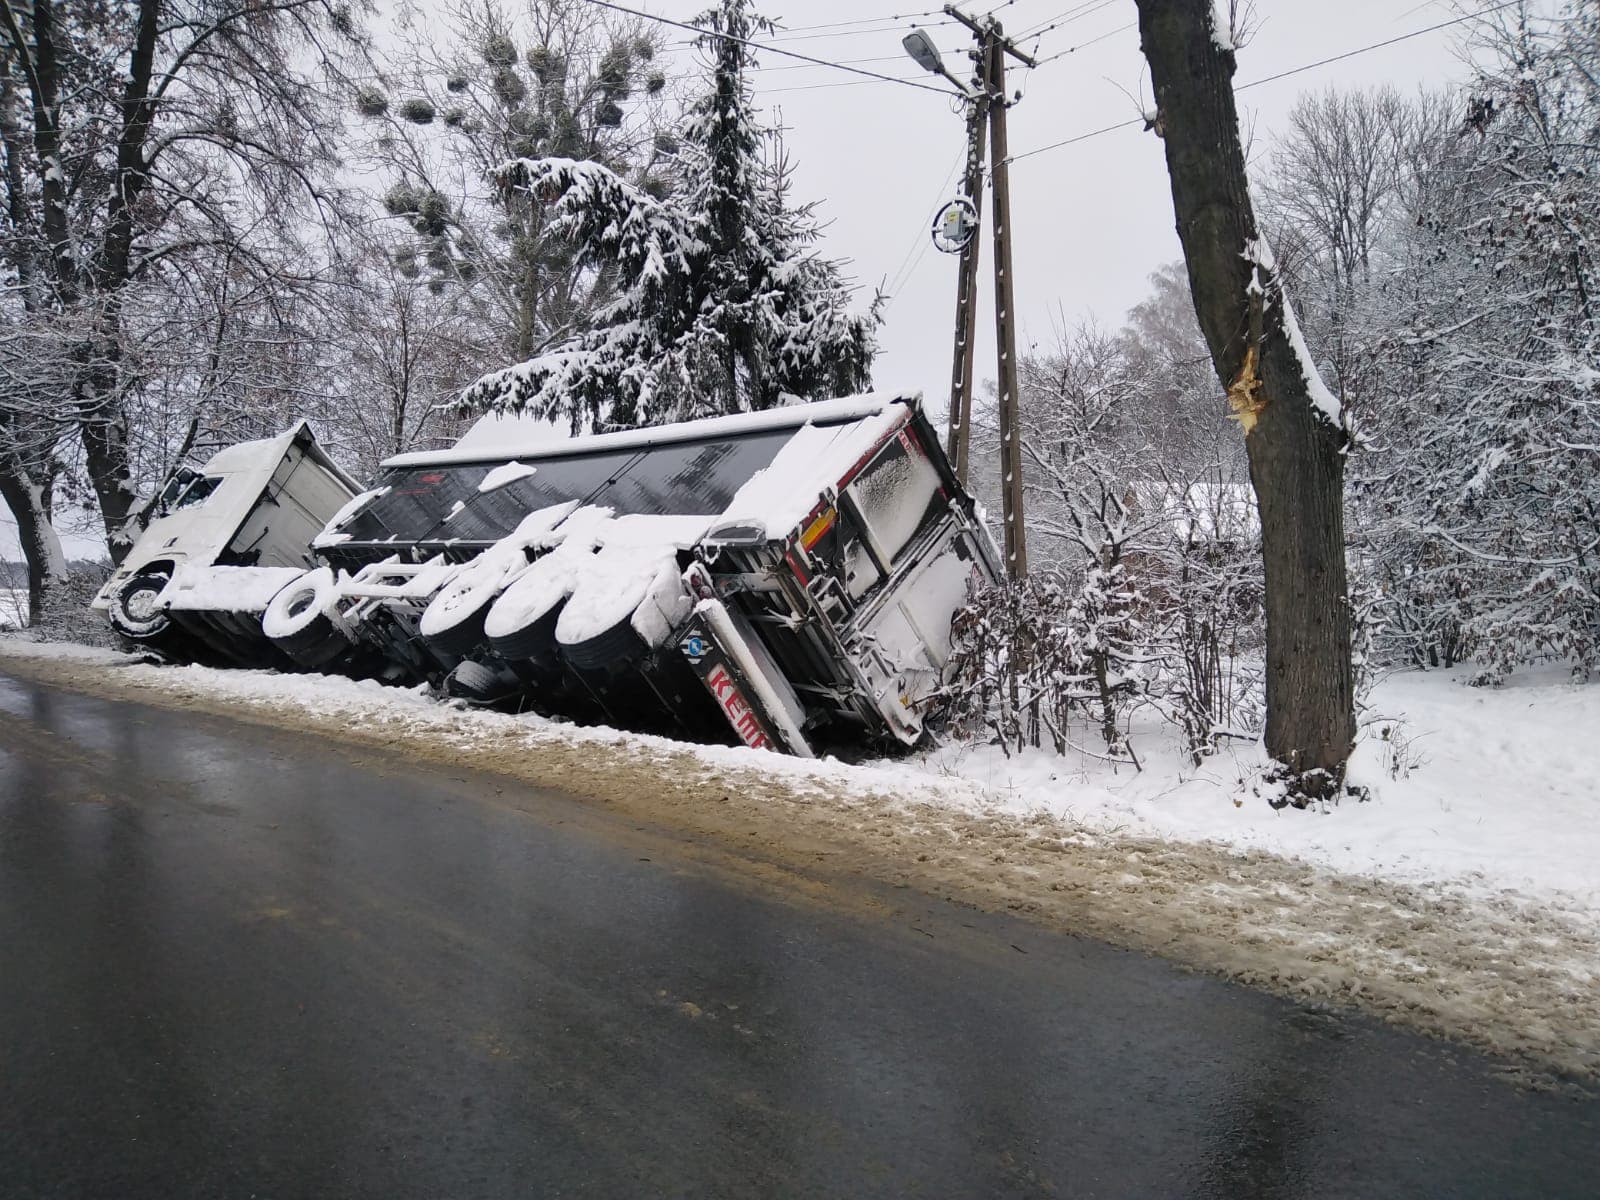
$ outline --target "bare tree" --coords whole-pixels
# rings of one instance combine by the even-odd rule
[[[369,245],[327,303],[337,346],[324,360],[328,381],[327,410],[322,425],[331,442],[361,475],[375,474],[378,463],[391,454],[448,443],[459,435],[463,422],[454,402],[462,389],[481,372],[485,359],[497,352],[503,341],[479,322],[457,292],[433,290],[425,280],[402,270],[381,246]]]
[[[288,235],[307,208],[327,217],[336,200],[320,172],[336,158],[327,94],[304,68],[331,63],[331,47],[351,41],[350,10],[332,0],[146,0],[110,6],[87,0],[35,0],[0,10],[0,153],[3,157],[0,262],[14,282],[18,302],[27,314],[61,314],[72,333],[69,373],[53,382],[53,397],[34,387],[35,402],[51,401],[52,419],[74,430],[115,560],[131,546],[146,511],[139,503],[130,397],[138,380],[129,363],[128,311],[131,294],[213,250],[242,256]],[[25,526],[49,522],[49,458],[2,462],[7,503],[35,506],[17,520]]]
[[[1217,27],[1213,0],[1137,0],[1143,50],[1150,67],[1157,108],[1153,127],[1163,138],[1180,240],[1183,246],[1195,309],[1215,370],[1244,433],[1261,520],[1267,630],[1266,749],[1278,763],[1288,798],[1299,804],[1338,793],[1354,737],[1351,618],[1346,576],[1343,518],[1344,452],[1347,438],[1338,401],[1327,391],[1309,358],[1269,250],[1257,226],[1246,177],[1233,90],[1234,30]]]
[[[661,119],[671,102],[665,73],[655,59],[662,43],[654,25],[576,0],[459,0],[446,9],[448,36],[440,40],[436,21],[411,30],[406,49],[382,84],[367,85],[354,98],[371,136],[359,151],[391,180],[386,196],[392,254],[403,273],[427,280],[439,292],[456,291],[500,337],[491,360],[527,360],[575,331],[612,296],[609,277],[581,261],[571,241],[551,235],[547,205],[525,191],[493,184],[493,173],[511,160],[555,157],[600,163],[655,194],[664,192],[675,146]]]

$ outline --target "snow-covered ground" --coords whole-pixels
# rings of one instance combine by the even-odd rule
[[[465,710],[425,694],[339,678],[143,665],[110,651],[0,637],[0,663],[87,690],[247,716],[439,761],[470,764],[588,796],[651,820],[670,821],[780,862],[800,860],[958,896],[1312,1000],[1331,999],[1586,1079],[1600,1078],[1600,813],[1594,776],[1600,764],[1600,685],[1573,685],[1557,670],[1532,672],[1496,690],[1471,689],[1449,673],[1395,676],[1378,687],[1354,769],[1373,797],[1320,812],[1274,811],[1251,790],[1260,756],[1240,750],[1196,770],[1152,730],[1135,736],[1145,771],[1038,755],[1008,759],[993,747],[946,747],[916,759],[871,762],[805,761],[740,747],[708,747],[540,719]]]
[[[926,770],[976,781],[1001,807],[1021,814],[1044,812],[1096,830],[1218,843],[1300,858],[1342,872],[1413,883],[1446,882],[1552,898],[1600,911],[1600,684],[1575,684],[1564,668],[1550,667],[1516,674],[1500,688],[1469,688],[1467,670],[1400,673],[1379,682],[1371,698],[1349,774],[1372,798],[1317,812],[1275,811],[1249,790],[1264,764],[1258,747],[1234,749],[1195,768],[1163,730],[1133,736],[1144,771],[1034,751],[1008,757],[995,746],[951,745],[923,757]]]

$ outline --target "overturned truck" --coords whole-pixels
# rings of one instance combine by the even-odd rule
[[[915,743],[948,654],[951,616],[975,586],[996,579],[997,556],[971,499],[958,484],[915,397],[869,395],[750,414],[563,440],[519,443],[519,424],[487,417],[450,450],[393,457],[371,489],[349,499],[310,543],[318,563],[272,591],[259,625],[273,651],[304,668],[433,683],[458,698],[703,739],[729,739],[800,755],[837,740]]]

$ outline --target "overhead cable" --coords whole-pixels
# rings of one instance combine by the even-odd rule
[[[712,38],[720,38],[754,49],[815,64],[882,81],[891,82],[945,96],[954,94],[951,90],[932,86],[911,80],[899,78],[798,53],[767,44],[738,37],[620,5],[609,0],[584,0],[589,4]]]

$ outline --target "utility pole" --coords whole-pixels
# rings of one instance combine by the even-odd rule
[[[968,481],[973,363],[977,318],[976,298],[980,260],[980,238],[973,235],[960,254],[951,391],[949,410],[948,455],[959,481],[964,485]],[[989,106],[988,53],[982,44],[974,54],[974,96],[969,100],[967,118],[968,149],[963,193],[975,212],[981,210],[986,127]]]
[[[1005,58],[1008,54],[1031,68],[1037,64],[1005,37],[1000,23],[991,17],[974,18],[947,3],[944,12],[970,29],[977,40],[976,54],[981,70],[981,98],[972,103],[983,105],[989,128],[992,167],[996,325],[1004,546],[1008,577],[1016,581],[1027,574],[1027,562],[1019,420],[1018,369],[1016,357],[1008,151],[1006,120]],[[975,326],[975,306],[969,303],[976,282],[977,250],[975,238],[971,246],[971,272],[969,278],[967,252],[963,250],[961,289],[958,295],[957,353],[954,379],[962,394],[952,397],[952,438],[959,472],[965,455],[970,408],[972,330]],[[981,175],[981,146],[974,152],[969,141],[969,185],[975,155]],[[981,128],[983,116],[969,115],[969,133]],[[961,411],[960,441],[955,437],[957,408]]]

